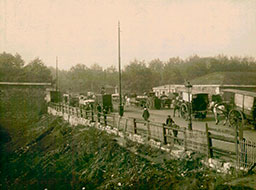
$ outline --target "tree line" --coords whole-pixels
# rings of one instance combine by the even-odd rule
[[[3,82],[52,82],[52,78],[50,70],[45,65],[41,59],[37,58],[31,61],[27,64],[25,64],[25,62],[20,55],[16,53],[17,54],[13,55],[9,53],[4,52],[0,54],[0,81]]]
[[[153,87],[168,84],[183,84],[187,80],[191,80],[201,76],[215,72],[256,72],[256,59],[252,57],[228,57],[224,55],[220,55],[213,57],[200,57],[195,55],[186,59],[182,59],[178,57],[173,57],[166,61],[162,61],[159,59],[155,59],[148,62],[141,60],[133,60],[122,69],[122,87],[125,93],[142,93],[148,91]],[[61,91],[83,92],[84,93],[91,91],[99,93],[102,87],[113,87],[118,86],[118,72],[116,66],[110,66],[105,69],[98,64],[94,64],[90,67],[88,67],[84,64],[77,64],[68,70],[59,70],[59,87]],[[19,54],[12,55],[12,54],[3,52],[0,56],[0,81],[36,82],[51,82],[56,84],[56,72],[55,68],[46,66],[41,59],[37,58],[26,64]]]

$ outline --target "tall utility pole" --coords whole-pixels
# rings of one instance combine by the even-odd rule
[[[119,107],[119,115],[122,116],[123,116],[123,108],[122,101],[121,86],[121,62],[120,47],[120,23],[118,20],[118,58],[119,74],[119,97],[120,101],[118,102],[120,102]]]
[[[191,130],[192,130],[192,118],[191,113],[192,115],[191,111],[192,113],[192,101],[191,103],[192,99],[191,101],[192,87],[193,87],[188,80],[187,83],[185,85],[186,89],[187,87],[188,93],[188,109],[189,113],[188,118],[189,116],[188,120],[189,118],[188,129]]]
[[[58,91],[58,85],[59,81],[58,78],[58,58],[56,55],[56,91]]]

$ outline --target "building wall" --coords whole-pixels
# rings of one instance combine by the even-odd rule
[[[192,90],[192,91],[205,93],[212,94],[220,94],[222,89],[228,89],[226,88],[245,90],[252,91],[256,91],[256,85],[193,85]],[[153,90],[155,92],[156,96],[161,96],[163,93],[167,95],[174,92],[186,91],[186,89],[184,85],[163,85],[165,86],[154,87]]]

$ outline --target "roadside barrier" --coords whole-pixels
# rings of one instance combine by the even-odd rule
[[[158,146],[161,147],[166,146],[172,149],[176,148],[185,150],[186,151],[192,151],[203,154],[209,159],[217,157],[225,157],[230,162],[234,162],[237,168],[252,170],[256,165],[256,143],[252,141],[240,138],[236,125],[233,130],[231,129],[221,129],[208,127],[206,122],[205,131],[193,130],[189,130],[185,127],[175,125],[167,125],[163,123],[145,121],[141,118],[121,117],[117,114],[109,113],[111,114],[98,113],[94,110],[87,110],[62,104],[56,104],[52,103],[47,106],[55,111],[54,115],[63,116],[65,120],[70,120],[70,118],[79,118],[91,123],[94,122],[102,126],[109,127],[117,132],[123,132],[126,136],[133,135],[140,136],[148,141],[155,141]],[[224,145],[220,147],[215,146],[215,141],[220,141]]]

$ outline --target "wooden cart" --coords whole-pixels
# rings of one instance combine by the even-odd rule
[[[184,119],[188,119],[189,115],[189,106],[191,106],[191,114],[194,118],[198,118],[203,119],[205,118],[207,114],[207,110],[209,102],[208,94],[206,93],[198,92],[194,92],[190,93],[190,98],[188,92],[183,91],[182,94],[182,99],[183,103],[181,104],[180,111],[181,115]]]
[[[234,89],[226,89],[222,90],[224,98],[229,101],[233,108],[230,111],[228,117],[229,122],[231,126],[238,124],[238,127],[242,127],[247,122],[255,126],[256,126],[256,92],[247,91]]]

